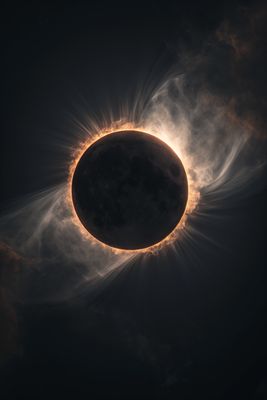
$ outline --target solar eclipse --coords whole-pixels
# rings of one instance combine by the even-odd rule
[[[150,134],[140,131],[130,130],[112,132],[95,141],[82,155],[78,162],[72,178],[72,199],[75,210],[82,224],[93,237],[105,244],[114,248],[126,250],[137,250],[151,247],[158,244],[173,232],[181,219],[185,210],[188,196],[188,186],[186,173],[181,161],[176,154],[165,142]]]

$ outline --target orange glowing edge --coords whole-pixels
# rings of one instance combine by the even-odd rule
[[[78,145],[77,149],[73,153],[72,161],[71,161],[69,169],[67,198],[66,199],[71,211],[71,218],[73,223],[77,228],[82,236],[96,245],[109,250],[117,254],[122,253],[155,253],[157,252],[167,245],[173,244],[179,237],[179,235],[186,226],[187,217],[194,211],[199,201],[200,196],[188,171],[189,167],[186,162],[187,158],[180,156],[179,152],[173,144],[172,146],[172,139],[165,134],[163,139],[162,134],[155,132],[148,132],[147,128],[140,126],[136,126],[132,123],[123,123],[117,122],[108,128],[100,131],[89,137]],[[186,206],[183,215],[171,233],[157,243],[144,248],[131,250],[117,248],[108,245],[95,238],[82,224],[75,210],[72,199],[72,182],[74,173],[77,165],[81,157],[90,146],[101,138],[117,131],[130,131],[128,130],[141,131],[156,137],[164,142],[173,149],[181,161],[184,167],[186,173],[188,186],[188,196]]]

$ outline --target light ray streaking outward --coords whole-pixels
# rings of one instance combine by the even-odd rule
[[[51,271],[69,271],[72,277],[64,288],[56,287],[53,299],[70,296],[74,289],[84,283],[96,282],[116,271],[136,257],[140,257],[140,252],[117,251],[94,241],[82,226],[74,211],[70,195],[70,185],[74,169],[81,155],[88,146],[100,137],[115,130],[132,129],[141,129],[163,140],[177,153],[185,168],[189,185],[189,198],[185,214],[173,233],[157,247],[149,249],[149,253],[158,253],[168,251],[175,251],[177,258],[191,257],[199,240],[209,240],[204,232],[200,232],[196,227],[196,220],[205,218],[206,225],[222,207],[227,207],[233,199],[238,200],[243,193],[249,194],[252,190],[252,185],[263,165],[260,149],[250,132],[229,115],[228,106],[205,90],[199,90],[192,98],[185,75],[169,79],[154,93],[141,114],[136,118],[125,110],[119,121],[112,120],[110,115],[97,124],[87,116],[85,121],[79,120],[73,134],[73,140],[68,137],[66,142],[72,162],[64,167],[69,170],[68,180],[55,187],[46,190],[27,198],[27,204],[6,215],[1,218],[1,239],[30,259],[38,271],[48,278]],[[45,297],[43,288],[40,292],[40,298]],[[147,251],[141,256],[147,257]]]

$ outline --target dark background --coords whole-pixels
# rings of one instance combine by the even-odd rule
[[[33,306],[17,305],[20,351],[5,362],[1,370],[2,383],[0,391],[8,398],[34,398],[149,399],[266,399],[267,395],[266,294],[266,190],[261,190],[252,196],[219,212],[219,228],[215,219],[207,228],[205,220],[199,221],[199,229],[206,230],[215,242],[222,243],[220,248],[203,242],[187,265],[179,265],[174,253],[168,251],[159,257],[151,256],[145,262],[138,260],[92,298],[86,294],[68,303]],[[179,46],[197,50],[225,18],[232,18],[240,7],[253,7],[257,3],[241,2],[165,2],[134,2],[124,3],[84,2],[46,3],[38,2],[14,3],[1,7],[2,51],[2,104],[3,118],[1,144],[1,204],[5,207],[12,201],[26,194],[60,182],[68,173],[55,165],[64,165],[68,153],[58,146],[68,122],[68,112],[81,103],[87,112],[98,115],[111,104],[115,117],[121,103],[130,102],[140,87],[150,91],[162,81],[177,62]],[[250,69],[247,76],[255,78],[254,70]],[[265,93],[265,82],[259,82]]]

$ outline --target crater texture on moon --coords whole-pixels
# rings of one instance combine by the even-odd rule
[[[183,165],[174,151],[164,142],[152,135],[142,132],[129,130],[110,133],[94,142],[82,155],[75,169],[72,181],[72,197],[74,207],[81,222],[91,235],[105,244],[116,248],[129,250],[142,249],[156,244],[161,241],[173,231],[183,215],[186,206],[188,195],[188,186],[186,174]]]

